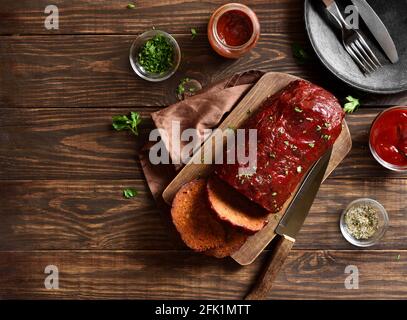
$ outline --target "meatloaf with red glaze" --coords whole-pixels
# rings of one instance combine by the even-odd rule
[[[298,80],[291,83],[283,90],[266,100],[258,112],[248,119],[242,129],[257,129],[257,165],[253,174],[239,175],[239,168],[244,168],[248,166],[242,163],[217,165],[215,172],[219,177],[248,198],[271,212],[278,212],[297,186],[306,172],[333,144],[341,132],[344,113],[337,99],[329,92],[313,84],[302,80]],[[246,140],[246,150],[248,150],[248,140]]]

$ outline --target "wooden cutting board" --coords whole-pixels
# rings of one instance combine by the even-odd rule
[[[265,74],[245,96],[220,125],[218,129],[225,130],[229,127],[238,128],[257,110],[268,97],[276,93],[285,87],[291,82],[301,78],[282,73],[270,72]],[[286,202],[282,209],[278,213],[269,215],[269,223],[260,231],[249,237],[245,244],[235,253],[231,257],[241,265],[246,265],[252,263],[261,252],[272,240],[276,235],[274,231],[290,202],[293,196],[291,196]],[[210,136],[204,143],[195,153],[191,160],[184,167],[164,191],[162,196],[167,203],[171,205],[173,198],[180,188],[186,183],[196,178],[208,176],[214,169],[214,165],[200,163],[203,155],[203,150],[208,150],[208,145],[214,137]],[[352,143],[350,133],[346,123],[344,120],[342,131],[335,143],[329,164],[324,179],[326,179],[345,157],[351,149]],[[219,146],[212,142],[212,146],[223,149],[223,145]],[[217,150],[213,149],[212,154],[216,154]]]

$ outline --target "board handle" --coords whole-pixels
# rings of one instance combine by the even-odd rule
[[[266,299],[272,288],[273,283],[290,252],[296,240],[287,236],[281,236],[278,240],[276,246],[273,250],[270,258],[267,262],[261,274],[253,287],[250,292],[246,295],[245,300],[262,300]]]

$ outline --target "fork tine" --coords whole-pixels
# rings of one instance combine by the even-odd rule
[[[358,65],[362,71],[366,74],[370,73],[370,72],[364,65],[353,51],[348,45],[344,44],[344,46],[346,50],[353,59]]]
[[[376,56],[370,48],[369,46],[363,37],[358,32],[357,34],[359,39],[362,45],[370,56],[373,61],[375,61],[375,62],[378,66],[382,67],[382,65]]]
[[[354,43],[359,49],[362,54],[374,68],[376,71],[379,67],[379,65],[377,65],[371,58],[362,45],[358,39],[356,39]]]
[[[366,68],[371,70],[369,71],[373,71],[375,70],[363,56],[360,52],[356,45],[352,42],[351,41],[350,46],[354,52],[362,62]]]

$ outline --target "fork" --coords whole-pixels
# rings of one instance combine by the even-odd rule
[[[368,74],[375,71],[379,69],[382,65],[365,40],[362,34],[357,30],[352,28],[345,20],[335,1],[333,0],[322,0],[326,6],[327,10],[337,23],[341,30],[342,34],[342,41],[343,45],[348,53],[353,59],[357,64],[364,74]]]

